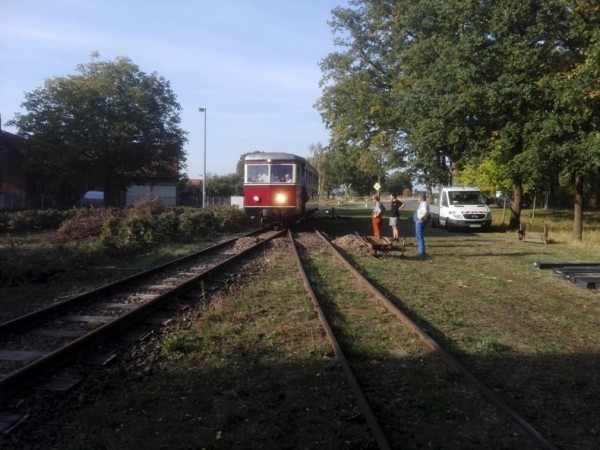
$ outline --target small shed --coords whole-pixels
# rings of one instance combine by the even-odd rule
[[[126,205],[130,206],[137,202],[141,199],[153,195],[158,198],[167,206],[175,206],[177,203],[177,188],[175,183],[171,183],[165,182],[166,183],[146,184],[132,185],[127,188],[126,197]]]

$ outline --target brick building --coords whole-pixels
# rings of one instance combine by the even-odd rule
[[[0,209],[18,209],[26,207],[27,191],[27,176],[24,167],[24,160],[18,148],[18,142],[20,138],[16,135],[2,130],[0,130]]]

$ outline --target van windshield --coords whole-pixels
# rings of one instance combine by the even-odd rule
[[[454,205],[471,205],[486,204],[486,199],[482,192],[476,191],[461,191],[459,192],[450,192],[449,195],[450,199],[450,203]]]

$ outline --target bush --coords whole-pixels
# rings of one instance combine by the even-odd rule
[[[21,239],[9,235],[0,255],[0,285],[16,286],[23,283],[42,283],[66,276],[78,267],[82,268],[101,254],[122,256],[147,251],[164,243],[192,241],[216,232],[241,229],[247,222],[245,214],[235,207],[214,207],[203,209],[180,207],[167,209],[150,199],[125,212],[101,208],[85,208],[66,211],[25,211],[14,213],[0,213],[0,228],[3,232],[40,230],[48,227],[56,230],[52,244],[61,244],[53,248],[46,244],[33,251],[22,248]],[[71,247],[62,244],[81,241],[89,238],[87,247],[81,244]],[[141,215],[133,215],[134,211]]]
[[[106,246],[107,250],[112,250],[118,253],[129,253],[142,251],[157,242],[153,229],[153,218],[150,216],[141,216],[137,217],[129,217],[120,221],[115,221],[111,220],[105,223],[100,241]]]
[[[177,241],[178,239],[177,233],[178,229],[179,221],[179,216],[173,211],[167,211],[157,217],[155,222],[156,234],[157,238],[163,241]]]
[[[122,246],[129,251],[142,251],[148,247],[160,242],[155,233],[154,218],[151,216],[143,215],[145,216],[132,216],[125,219],[119,229],[119,238]]]
[[[97,237],[97,246],[109,254],[119,254],[143,251],[162,243],[175,242],[188,242],[215,232],[241,229],[247,225],[247,218],[244,212],[235,207],[213,207],[202,209],[184,207],[166,208],[157,197],[151,196],[141,200],[130,208],[122,212],[118,210],[99,208],[76,208],[66,211],[51,210],[39,211],[27,211],[0,214],[0,231],[28,231],[46,229],[56,229],[54,243],[61,245],[71,241],[78,241]]]
[[[118,231],[122,220],[117,217],[111,217],[104,221],[99,239],[99,243],[100,247],[106,250],[110,253],[119,253],[120,249],[119,239],[119,235]]]
[[[201,236],[207,235],[211,230],[215,229],[215,222],[214,215],[207,209],[186,209],[179,217],[179,221],[177,233],[178,240],[183,241],[191,240]]]
[[[112,209],[103,209],[87,208],[77,210],[74,217],[67,219],[61,224],[56,232],[56,236],[57,240],[63,242],[69,240],[80,240],[101,235],[104,222],[114,216]]]
[[[226,230],[239,230],[248,225],[248,218],[244,211],[234,206],[223,207],[215,208],[211,211],[214,215],[215,223],[218,229],[223,231]]]
[[[74,216],[77,210],[60,211],[62,210],[47,209],[49,210],[32,210],[20,211],[12,213],[7,213],[6,217],[2,221],[7,229],[3,231],[16,232],[25,232],[45,230],[57,230],[65,220]]]
[[[0,214],[0,233],[6,233],[10,231],[9,227],[11,222],[9,213],[3,212],[1,213]]]
[[[147,215],[152,216],[160,215],[168,209],[162,202],[159,198],[151,194],[148,196],[141,199],[134,204],[133,204],[131,208],[127,210],[127,215],[130,217]]]
[[[168,212],[156,217],[149,215],[133,216],[129,216],[123,219],[119,219],[114,217],[104,222],[99,240],[100,245],[110,253],[126,254],[148,250],[163,243],[167,243],[175,240],[178,221],[178,219],[174,212]]]

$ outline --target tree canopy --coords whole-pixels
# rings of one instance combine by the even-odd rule
[[[146,74],[127,57],[119,57],[112,61],[100,61],[94,52],[91,62],[77,66],[77,74],[46,79],[43,86],[25,94],[25,100],[21,105],[28,113],[16,115],[11,124],[16,126],[23,137],[23,152],[31,171],[47,185],[57,186],[66,184],[84,189],[90,186],[103,188],[108,203],[134,181],[168,177],[177,179],[179,171],[186,161],[183,148],[187,134],[179,128],[181,108],[167,80],[155,73]]]
[[[477,179],[484,168],[491,178],[486,185],[503,189],[509,178],[514,198],[511,226],[519,226],[520,201],[524,186],[547,191],[558,183],[570,183],[576,192],[580,188],[583,175],[598,174],[600,86],[600,10],[592,0],[406,0],[349,0],[349,7],[336,7],[330,23],[340,50],[330,54],[322,60],[322,95],[316,105],[331,133],[331,151],[347,154],[358,151],[357,162],[380,157],[383,149],[386,172],[402,166],[416,174],[416,180],[431,186],[449,183],[463,167],[471,171],[466,178]],[[375,167],[366,170],[374,176]]]

